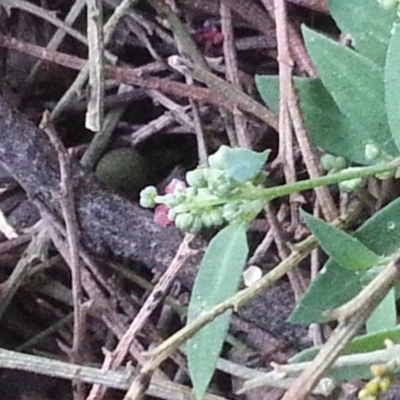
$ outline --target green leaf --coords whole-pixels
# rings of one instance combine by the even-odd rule
[[[352,126],[350,120],[341,112],[332,98],[319,79],[301,78],[294,77],[294,82],[299,97],[301,109],[308,135],[315,146],[319,146],[327,152],[342,157],[359,164],[370,164],[365,158],[364,146],[360,146],[360,142],[369,142],[370,139],[365,130],[358,131],[356,127]],[[256,84],[259,92],[263,100],[274,112],[278,113],[279,103],[279,78],[276,76],[256,76]]]
[[[339,28],[341,29],[342,33],[350,35],[352,47],[361,54],[373,61],[378,65],[383,67],[385,62],[385,57],[390,37],[390,32],[392,25],[396,19],[396,12],[386,10],[378,4],[378,0],[329,0],[328,3],[330,11]]]
[[[400,343],[400,325],[398,325],[392,329],[383,329],[378,332],[376,332],[358,336],[347,345],[341,354],[343,355],[364,353],[371,352],[378,350],[385,349],[385,340],[388,339],[395,343]],[[289,359],[289,363],[296,363],[312,361],[319,351],[322,346],[313,346],[313,347],[305,349]]]
[[[315,322],[320,323],[330,320],[321,315],[324,311],[335,308],[345,303],[355,296],[361,289],[364,283],[363,274],[358,274],[340,266],[330,259],[312,283],[289,318],[289,322],[307,324]],[[400,246],[400,223],[397,216],[400,215],[400,197],[390,203],[371,217],[353,234],[358,239],[368,248],[376,253],[387,257],[397,251]]]
[[[387,54],[385,70],[385,94],[386,108],[389,124],[393,138],[396,143],[398,149],[400,149],[400,24],[395,24],[393,31],[393,35],[390,42]]]
[[[261,171],[268,158],[271,151],[270,148],[261,153],[242,148],[234,148],[223,153],[223,162],[227,175],[239,182],[243,183],[251,180],[257,176]]]
[[[343,267],[357,272],[367,270],[379,264],[381,257],[376,254],[367,248],[364,244],[354,237],[339,229],[301,210],[301,214],[306,224],[310,230],[315,236],[322,249],[336,262]]]
[[[246,237],[246,224],[232,224],[221,230],[210,242],[199,269],[193,289],[188,310],[188,323],[192,322],[204,312],[208,311],[216,305],[232,296],[237,290],[242,272],[248,255],[248,247]],[[188,341],[187,352],[190,375],[193,383],[196,399],[200,400],[204,395],[211,379],[228,329],[231,312],[226,312],[196,333],[194,337]]]
[[[330,321],[331,319],[323,315],[324,311],[335,308],[337,306],[345,303],[352,299],[362,288],[359,275],[355,272],[342,267],[337,264],[332,262],[327,264],[320,272],[314,281],[312,282],[288,319],[290,323],[298,324],[323,323]]]
[[[373,333],[381,331],[384,329],[391,329],[396,326],[397,318],[396,307],[395,290],[391,289],[385,297],[372,313],[368,320],[366,324],[367,332],[369,333]]]
[[[359,336],[346,346],[341,355],[365,353],[383,349],[386,349],[385,340],[388,339],[395,343],[400,343],[400,325],[395,328],[388,330],[382,330],[376,333]],[[335,379],[339,381],[343,380],[360,379],[370,379],[371,373],[368,365],[364,366],[361,366],[345,368],[328,373],[328,377]],[[318,354],[320,348],[318,345],[303,351],[297,354],[289,360],[291,364],[310,361]]]
[[[357,131],[366,131],[357,147],[364,148],[366,144],[372,142],[378,145],[387,153],[393,155],[399,155],[391,136],[387,120],[384,101],[384,92],[383,69],[379,67],[373,62],[352,50],[343,46],[338,43],[303,26],[303,33],[308,51],[317,68],[323,84],[330,94],[343,114],[347,116]],[[370,138],[365,142],[364,137]]]

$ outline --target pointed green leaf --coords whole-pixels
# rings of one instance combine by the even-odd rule
[[[395,343],[399,343],[400,339],[400,326],[389,330],[382,330],[378,332],[359,336],[346,346],[341,355],[365,353],[383,349],[386,349],[385,340],[388,339]],[[369,365],[343,368],[339,370],[332,371],[326,375],[338,381],[354,379],[370,379],[371,375]],[[309,361],[313,360],[320,350],[320,347],[316,346],[305,350],[297,354],[289,360],[291,364]]]
[[[356,295],[362,289],[363,274],[358,274],[345,268],[342,268],[331,259],[326,264],[317,277],[312,283],[291,315],[289,321],[293,323],[297,323],[308,324],[314,322],[321,323],[329,320],[322,315],[324,311],[335,308],[345,303]],[[358,239],[368,248],[378,254],[385,256],[389,256],[398,250],[400,246],[400,223],[397,218],[400,214],[400,197],[390,203],[371,217],[353,234]]]
[[[382,329],[381,331],[377,332],[358,336],[351,341],[345,348],[341,354],[343,355],[364,353],[384,349],[386,348],[385,344],[385,340],[388,339],[395,343],[400,343],[400,325],[398,325],[394,328],[390,329]],[[313,346],[313,347],[305,349],[289,359],[289,363],[297,363],[311,361],[318,353],[321,347],[319,346]]]
[[[390,42],[387,54],[385,70],[385,97],[388,120],[392,135],[398,149],[400,149],[400,24],[395,24],[393,31],[393,35]]]
[[[365,158],[364,146],[360,146],[360,142],[367,142],[371,140],[365,130],[359,131],[353,126],[348,118],[341,112],[332,98],[319,79],[301,78],[295,77],[294,83],[298,93],[300,105],[308,135],[315,146],[319,146],[327,152],[342,157],[359,164],[370,164]],[[279,84],[277,76],[256,76],[256,82],[257,88],[263,100],[274,112],[278,113],[279,103]]]
[[[243,183],[251,180],[257,176],[261,171],[268,158],[271,151],[269,148],[262,153],[243,148],[233,148],[223,153],[223,162],[227,175],[239,182]]]
[[[210,242],[199,269],[193,289],[188,310],[188,323],[192,322],[200,315],[233,295],[237,290],[242,272],[248,255],[248,247],[246,237],[246,224],[232,224],[221,230]],[[189,369],[195,393],[198,400],[203,398],[213,374],[229,326],[230,312],[227,312],[199,331],[188,343],[187,350]]]
[[[343,46],[338,43],[303,26],[303,33],[308,51],[317,68],[323,84],[333,98],[342,113],[348,117],[354,127],[359,131],[365,131],[365,135],[370,141],[360,141],[359,147],[364,148],[367,143],[372,142],[382,147],[385,152],[392,155],[397,155],[398,151],[395,146],[388,126],[384,100],[384,93],[383,70],[370,60],[350,49]]]
[[[366,324],[367,332],[369,333],[373,333],[381,331],[384,329],[391,329],[395,327],[397,322],[396,303],[395,294],[395,290],[391,289],[385,297],[372,313],[368,320]]]
[[[391,26],[396,19],[396,13],[391,10],[387,10],[378,4],[378,0],[329,0],[328,3],[332,16],[343,33],[350,35],[352,47],[361,54],[373,61],[378,65],[384,67],[386,53],[389,42]]]
[[[324,316],[323,312],[345,303],[352,299],[362,288],[359,275],[355,272],[342,267],[332,262],[324,267],[315,279],[310,285],[290,316],[288,322],[296,324],[323,323],[330,321],[331,319]]]
[[[343,267],[357,272],[367,270],[379,264],[381,257],[370,250],[360,241],[356,238],[337,228],[301,210],[301,214],[306,224],[310,230],[315,236],[322,249],[337,263]]]

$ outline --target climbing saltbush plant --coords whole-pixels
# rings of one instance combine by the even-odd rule
[[[319,79],[299,78],[294,79],[307,131],[313,144],[326,152],[321,162],[327,173],[324,177],[266,189],[265,182],[269,177],[262,171],[270,151],[259,153],[244,149],[223,146],[208,159],[209,165],[188,172],[186,176],[187,186],[181,186],[172,192],[162,195],[152,186],[141,192],[141,205],[145,207],[167,206],[168,218],[184,231],[197,232],[204,228],[223,227],[210,242],[199,269],[189,305],[188,324],[237,292],[248,254],[246,231],[249,224],[272,199],[319,186],[338,183],[342,190],[354,190],[365,176],[376,176],[379,180],[397,176],[400,153],[400,29],[397,12],[398,1],[356,0],[328,0],[332,15],[342,32],[349,35],[351,46],[347,47],[306,27],[301,28],[307,49],[319,73]],[[308,290],[289,319],[294,323],[325,322],[329,320],[324,312],[345,303],[357,294],[361,289],[400,247],[400,199],[389,204],[370,218],[352,236],[302,211],[304,221],[330,259]],[[197,400],[203,397],[213,374],[229,325],[230,312],[226,312],[196,333],[187,346],[190,373]],[[355,340],[348,348],[348,352],[360,352],[383,348],[383,338],[400,339],[400,330],[396,323],[395,290],[392,289],[368,321],[366,335]],[[279,101],[278,76],[257,76],[256,82],[259,93],[267,105],[277,112]],[[355,369],[340,379],[369,377],[368,372]],[[312,359],[317,349],[310,349],[298,355],[294,361]]]

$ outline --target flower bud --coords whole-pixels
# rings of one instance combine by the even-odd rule
[[[242,206],[240,207],[241,213],[246,214],[257,214],[263,209],[265,205],[265,201],[261,200],[255,200],[251,201],[248,201],[244,202]]]
[[[207,228],[208,228],[221,225],[224,223],[224,219],[222,215],[222,211],[219,209],[215,208],[208,211],[205,211],[201,216],[203,225]]]
[[[223,206],[222,213],[223,217],[226,221],[231,222],[238,218],[240,214],[240,210],[237,203],[228,203]]]
[[[329,154],[324,154],[326,155],[322,156],[320,161],[323,168],[325,170],[328,172],[337,172],[347,167],[348,163],[346,159],[343,157],[339,156],[337,157],[333,155]]]
[[[223,145],[213,154],[208,157],[208,161],[211,168],[222,170],[226,167],[225,166],[223,160],[225,154],[231,150],[228,146],[224,145]]]
[[[155,199],[157,195],[157,189],[153,186],[149,186],[145,188],[140,192],[140,200],[139,202],[142,207],[147,208],[151,208],[155,207],[156,204]]]
[[[367,144],[364,149],[364,153],[365,157],[368,161],[376,161],[380,159],[382,154],[382,152],[380,148],[375,144]]]
[[[182,203],[182,201],[186,198],[182,198],[182,196],[174,194],[165,194],[165,195],[161,197],[162,202],[170,208],[176,207],[178,205]]]
[[[335,172],[340,171],[347,167],[348,165],[348,164],[347,160],[343,157],[339,156],[340,157],[335,157],[334,163],[334,167],[333,169]]]
[[[335,165],[335,159],[336,157],[330,154],[325,154],[321,157],[320,161],[322,168],[326,171],[330,171],[334,169]]]
[[[186,180],[189,185],[193,187],[199,188],[206,187],[207,185],[207,181],[205,177],[205,169],[203,168],[197,168],[197,169],[190,171],[189,170],[186,174]]]
[[[176,226],[180,229],[186,231],[190,230],[191,227],[194,221],[194,217],[192,214],[188,213],[183,213],[176,215],[176,216],[174,220]]]
[[[203,226],[202,222],[202,218],[200,216],[196,215],[195,215],[192,223],[188,230],[189,232],[193,233],[197,233],[201,230]]]
[[[338,186],[339,186],[340,191],[347,193],[354,191],[360,188],[362,182],[362,178],[354,178],[356,179],[352,179],[340,182]]]
[[[396,176],[396,170],[394,169],[392,170],[390,170],[376,174],[375,176],[377,179],[384,180],[389,179]]]
[[[376,377],[382,377],[388,374],[389,370],[386,364],[374,364],[370,366],[370,370],[373,376],[374,375]]]
[[[389,375],[382,377],[379,381],[379,387],[382,393],[383,392],[388,391],[393,385],[394,381],[393,377],[390,375]]]
[[[383,8],[388,9],[392,9],[399,5],[399,0],[378,0],[378,2]]]

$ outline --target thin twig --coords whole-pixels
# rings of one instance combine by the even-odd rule
[[[128,368],[121,371],[104,371],[101,369],[73,364],[48,358],[1,349],[0,350],[0,367],[13,369],[65,379],[76,380],[92,384],[97,384],[121,390],[128,390],[134,372]],[[152,397],[168,400],[174,400],[178,399],[187,400],[196,400],[191,388],[175,383],[167,381],[155,381],[150,383],[147,394]],[[204,397],[204,400],[226,400],[222,397],[208,394]]]
[[[75,209],[75,204],[73,188],[73,183],[71,179],[70,160],[67,151],[58,137],[53,127],[49,125],[48,119],[49,115],[45,115],[41,127],[47,134],[58,155],[60,170],[60,192],[55,194],[59,199],[66,228],[66,237],[69,248],[69,255],[65,260],[71,269],[72,281],[72,289],[74,309],[74,325],[73,342],[71,352],[72,361],[79,364],[83,362],[82,357],[85,338],[85,314],[82,309],[82,299],[83,295],[82,291],[81,274],[78,242],[79,232]],[[84,389],[82,385],[78,385],[77,394],[77,398],[84,398]]]
[[[238,90],[242,90],[239,75],[237,63],[237,57],[234,40],[231,5],[229,0],[221,0],[220,4],[221,24],[221,31],[224,37],[223,46],[224,56],[226,71],[226,80],[236,86]],[[246,126],[244,117],[240,111],[235,107],[233,112],[233,116],[235,128],[235,138],[240,147],[251,148],[251,144],[246,132]],[[235,147],[236,143],[235,142],[230,144]]]
[[[233,87],[224,80],[219,78],[213,74],[209,73],[203,78],[212,80],[212,90],[200,87],[186,85],[179,82],[175,82],[165,79],[150,77],[143,78],[143,69],[139,67],[134,69],[123,67],[116,67],[105,65],[105,75],[121,82],[146,88],[159,90],[177,96],[191,98],[213,104],[233,111],[235,107],[239,107],[241,110],[252,114],[276,129],[278,129],[277,120],[276,116],[270,110],[242,92]],[[80,70],[84,69],[86,65],[86,61],[78,57],[68,55],[63,53],[47,50],[39,46],[28,44],[6,36],[0,35],[0,47],[16,50],[26,54],[59,64],[73,69]],[[54,109],[52,115],[56,112]]]
[[[156,285],[139,312],[122,338],[113,352],[105,360],[103,364],[103,369],[117,369],[122,363],[125,358],[132,341],[135,336],[143,326],[151,314],[165,296],[171,282],[175,279],[176,275],[189,258],[194,254],[194,250],[191,250],[189,246],[194,236],[188,233],[183,240],[174,258],[169,267],[162,277]],[[88,396],[88,400],[101,400],[105,393],[105,388],[101,386],[94,386]]]
[[[85,127],[90,130],[96,132],[100,131],[103,122],[104,106],[104,59],[103,54],[104,50],[103,31],[103,13],[101,0],[87,0],[87,31],[88,43],[89,83],[90,91],[85,123]]]
[[[74,82],[60,100],[54,109],[51,115],[51,119],[54,120],[58,118],[62,113],[65,106],[72,102],[76,95],[76,93],[79,93],[87,80],[89,72],[88,64],[86,62],[79,68],[80,72]],[[137,3],[138,0],[124,0],[115,8],[114,12],[104,26],[104,44],[106,47],[117,27],[118,23],[128,11],[130,7]],[[111,62],[115,64],[117,60],[115,57]]]
[[[168,61],[170,66],[182,74],[189,74],[195,79],[207,85],[211,90],[214,96],[218,96],[224,98],[224,100],[230,103],[244,111],[251,113],[259,118],[278,131],[277,117],[270,110],[246,94],[239,90],[234,86],[223,79],[182,58],[175,56],[171,56]]]

